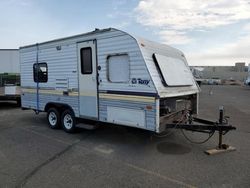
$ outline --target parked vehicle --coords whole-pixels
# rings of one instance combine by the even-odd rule
[[[20,75],[18,74],[10,74],[4,73],[6,74],[0,74],[0,100],[12,100],[16,101],[18,105],[21,105],[20,90],[21,92],[20,85]]]
[[[203,72],[202,74],[203,69],[198,67],[199,68],[194,67],[190,67],[190,69],[198,85],[201,86],[201,85],[204,80],[202,77],[203,77]]]
[[[0,49],[0,100],[12,100],[17,101],[18,105],[20,105],[20,99],[21,101],[20,94],[20,81],[19,56],[18,49]]]
[[[248,76],[245,82],[246,85],[250,86],[250,63],[248,66]]]
[[[209,78],[208,83],[210,85],[221,85],[221,79],[216,77],[214,77],[210,79]]]
[[[246,85],[250,86],[250,78],[247,78],[245,82]]]
[[[110,28],[101,30],[97,29],[92,32],[33,45],[22,47],[20,49],[21,78],[22,94],[22,105],[23,109],[32,109],[37,112],[47,112],[47,116],[48,122],[51,128],[58,128],[62,126],[66,132],[73,132],[79,119],[90,119],[95,121],[135,127],[152,131],[159,133],[165,130],[165,124],[168,122],[175,122],[177,117],[183,116],[183,111],[189,109],[195,114],[198,110],[198,94],[199,90],[186,61],[184,54],[180,51],[169,46],[146,40],[141,38],[137,38],[127,33],[116,29]]]

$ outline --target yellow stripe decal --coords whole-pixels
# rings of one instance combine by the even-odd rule
[[[153,103],[155,102],[155,98],[153,97],[142,96],[130,95],[112,94],[101,93],[100,92],[99,97],[103,99],[118,100],[125,100],[132,101]],[[39,93],[42,94],[48,94],[59,95],[63,95],[63,91],[57,90],[39,89]],[[36,89],[26,89],[22,88],[22,93],[36,93]],[[95,96],[95,93],[87,92],[80,92],[80,96]],[[78,92],[69,92],[69,95],[67,96],[79,96]]]
[[[39,94],[48,94],[59,95],[63,95],[63,91],[57,90],[53,90],[39,89]],[[36,93],[36,89],[22,89],[22,93]],[[69,95],[67,96],[78,96],[78,92],[70,92],[68,93]]]

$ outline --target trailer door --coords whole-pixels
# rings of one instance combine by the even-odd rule
[[[88,41],[84,42],[78,43],[78,63],[79,85],[79,111],[80,117],[84,117],[94,119],[98,119],[98,113],[97,92],[97,81],[96,60],[96,41]]]

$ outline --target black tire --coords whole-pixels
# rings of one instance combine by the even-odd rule
[[[61,123],[63,128],[65,132],[70,133],[74,133],[76,129],[76,121],[74,113],[73,114],[72,110],[67,109],[64,111],[63,112],[61,116]]]
[[[60,119],[61,120],[59,111],[55,108],[50,108],[47,112],[47,120],[50,127],[50,128],[55,129],[59,129],[61,124],[61,123]]]

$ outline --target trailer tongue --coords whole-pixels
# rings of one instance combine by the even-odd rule
[[[190,115],[188,111],[183,112],[183,116],[181,117],[186,117],[187,119],[186,124],[181,123],[181,124],[177,122],[172,124],[166,124],[165,127],[167,129],[171,128],[184,130],[188,131],[204,133],[209,134],[208,138],[202,142],[196,143],[198,142],[194,142],[187,137],[183,131],[182,132],[185,138],[191,142],[194,143],[199,144],[204,143],[210,139],[214,134],[217,131],[219,135],[218,147],[214,149],[206,150],[205,153],[209,155],[215,154],[228,151],[232,151],[236,150],[235,148],[226,144],[223,144],[222,139],[225,134],[232,130],[236,130],[236,127],[233,126],[228,123],[228,117],[224,115],[224,108],[220,106],[219,119],[219,120],[214,122],[212,121],[200,118],[194,117]],[[184,122],[181,118],[179,122]]]

